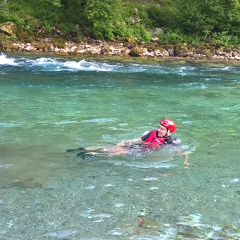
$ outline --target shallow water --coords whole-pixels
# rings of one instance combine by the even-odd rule
[[[240,233],[240,168],[239,164],[240,104],[240,67],[236,65],[185,63],[129,63],[101,60],[82,60],[75,58],[56,58],[52,56],[18,55],[2,55],[0,57],[0,175],[0,239],[180,239],[240,239]],[[66,149],[93,146],[113,146],[122,140],[136,138],[145,132],[158,127],[159,120],[165,117],[173,118],[177,123],[178,128],[174,136],[181,140],[180,148],[189,154],[189,168],[184,168],[184,158],[175,154],[176,150],[168,148],[146,155],[98,156],[87,161],[76,157],[74,153],[66,153]]]

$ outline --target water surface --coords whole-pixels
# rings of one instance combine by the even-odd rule
[[[69,58],[56,58],[52,56],[18,55],[2,55],[0,57],[0,185],[0,239],[158,239],[196,238],[205,239],[238,239],[240,235],[240,182],[239,152],[240,94],[240,66],[234,65],[187,63],[128,63],[111,61]],[[189,154],[189,168],[184,168],[184,158],[175,154],[175,149],[168,148],[148,155],[101,156],[85,161],[70,153],[66,153],[66,149],[93,146],[113,146],[122,140],[140,137],[145,132],[158,127],[160,118],[170,117],[176,121],[178,128],[174,135],[181,141],[180,148]],[[145,222],[141,224],[136,218],[143,218]]]

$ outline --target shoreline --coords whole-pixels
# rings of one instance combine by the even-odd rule
[[[150,64],[166,63],[179,64],[183,64],[187,63],[194,64],[203,64],[212,65],[210,64],[217,65],[233,65],[240,66],[240,61],[236,60],[196,60],[189,58],[178,57],[160,58],[135,57],[125,56],[98,56],[80,55],[82,56],[76,55],[65,55],[52,52],[41,52],[27,51],[25,52],[2,52],[2,54],[17,55],[35,55],[35,56],[39,55],[48,57],[52,57],[67,58],[82,60],[99,61],[108,61],[126,63]]]
[[[17,25],[13,22],[7,22],[0,25],[0,52],[7,53],[11,52],[16,53],[31,53],[35,54],[39,53],[43,54],[48,53],[60,56],[66,56],[86,58],[94,58],[99,57],[108,58],[133,59],[136,61],[144,59],[158,61],[173,61],[200,62],[223,63],[240,64],[240,50],[239,46],[224,46],[216,45],[206,42],[201,44],[195,45],[176,40],[169,43],[164,43],[157,37],[152,37],[148,43],[135,38],[124,38],[112,40],[109,41],[84,37],[78,40],[70,37],[72,36],[64,37],[62,32],[55,29],[52,34],[48,34],[41,28],[36,28],[34,32],[30,34],[26,31],[19,30]]]
[[[50,43],[46,49],[46,45],[42,45],[42,49],[38,46],[39,42],[30,43],[16,42],[9,42],[6,44],[2,45],[0,49],[2,53],[7,54],[7,53],[14,54],[40,54],[56,56],[86,59],[98,59],[111,60],[125,62],[173,62],[204,63],[215,63],[240,65],[240,50],[231,50],[217,49],[213,54],[207,49],[202,50],[193,48],[187,51],[183,49],[175,50],[176,46],[174,44],[173,48],[168,48],[167,50],[159,45],[152,43],[151,44],[141,43],[130,44],[122,42],[109,42],[97,40],[91,44],[86,42],[77,43],[68,41],[60,48],[51,43],[51,40],[47,39]]]

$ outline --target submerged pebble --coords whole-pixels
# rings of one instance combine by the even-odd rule
[[[167,239],[175,239],[177,237],[178,233],[178,229],[177,228],[169,227],[169,228],[165,230],[166,235],[165,233],[166,240]]]
[[[115,207],[119,208],[124,206],[124,204],[118,203],[120,204],[116,204]]]
[[[124,234],[124,232],[120,232],[123,230],[121,229],[117,230],[110,230],[108,233],[108,234],[116,236],[120,236]]]
[[[88,218],[109,218],[112,216],[109,214],[96,214],[98,215],[93,215]]]
[[[95,212],[94,211],[93,209],[89,209],[86,211],[81,213],[80,216],[85,217],[89,217],[91,212]]]
[[[153,229],[159,229],[160,227],[160,222],[159,222],[155,220],[146,220],[142,223],[142,227]]]
[[[155,181],[159,179],[155,177],[146,177],[148,178],[143,178],[143,180],[148,181]]]
[[[97,223],[105,221],[102,219],[97,220],[93,221],[93,222]]]
[[[199,223],[201,221],[202,217],[202,215],[200,214],[190,214],[189,216],[193,219],[191,220],[197,223]]]
[[[94,189],[96,187],[94,186],[87,186],[89,187],[85,187],[85,189],[90,190]]]
[[[61,231],[53,232],[43,235],[46,236],[47,236],[59,238],[65,238],[70,236],[76,233],[77,233],[77,231],[67,230],[59,230]]]
[[[108,187],[113,187],[115,185],[110,184],[106,184],[103,186]]]
[[[237,179],[233,179],[228,182],[232,183],[236,183],[239,182],[239,179],[235,178]]]
[[[8,228],[11,228],[14,224],[13,220],[10,220],[7,224]]]

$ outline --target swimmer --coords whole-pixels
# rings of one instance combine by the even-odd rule
[[[159,129],[155,129],[151,131],[139,138],[131,140],[124,141],[120,143],[115,146],[106,148],[107,147],[92,147],[73,149],[68,149],[67,152],[77,152],[77,156],[78,156],[84,159],[88,156],[98,156],[107,153],[111,156],[121,155],[126,154],[134,154],[145,151],[151,151],[159,149],[159,147],[166,145],[177,145],[179,141],[171,136],[176,130],[176,125],[174,121],[170,119],[161,119]]]
[[[151,131],[139,138],[122,142],[123,143],[120,143],[116,146],[124,146],[130,144],[134,144],[136,143],[145,145],[148,148],[154,149],[157,148],[162,145],[169,144],[177,144],[177,139],[171,137],[171,133],[172,135],[176,130],[176,126],[175,122],[169,119],[164,119],[160,121],[160,125],[158,130],[155,129]]]

